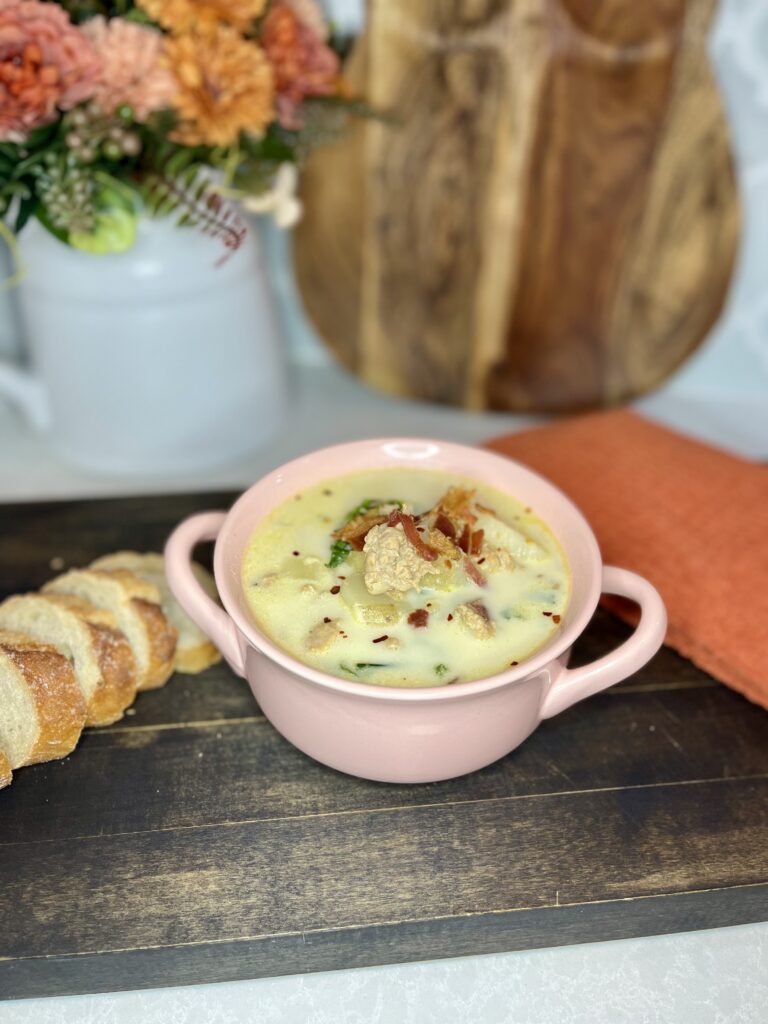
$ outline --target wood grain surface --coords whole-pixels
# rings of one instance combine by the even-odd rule
[[[716,0],[372,0],[368,24],[350,72],[350,84],[391,118],[361,127],[339,145],[315,153],[304,183],[307,217],[296,232],[295,263],[300,289],[311,318],[339,359],[374,387],[398,394],[477,408],[560,410],[614,404],[656,386],[703,340],[722,308],[732,271],[739,230],[739,214],[726,122],[705,48]]]
[[[62,761],[22,769],[0,797],[0,993],[5,998],[197,983],[500,951],[727,925],[768,919],[768,715],[716,683],[665,648],[634,678],[547,721],[517,751],[481,772],[448,782],[414,786],[384,785],[345,776],[310,760],[280,737],[261,714],[246,684],[220,665],[198,677],[176,675],[164,689],[140,695],[130,716],[108,728],[87,730],[74,754]],[[53,557],[73,566],[120,547],[158,549],[176,521],[196,510],[229,505],[229,494],[2,507],[0,511],[0,597],[44,583]],[[575,661],[589,661],[622,641],[627,629],[601,610],[577,647]]]

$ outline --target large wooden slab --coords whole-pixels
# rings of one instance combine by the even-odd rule
[[[282,739],[260,713],[246,684],[220,666],[196,678],[177,675],[164,690],[140,695],[132,715],[106,729],[88,731],[69,759],[18,771],[12,787],[0,793],[0,991],[4,998],[204,982],[498,951],[726,925],[768,919],[768,715],[712,681],[666,649],[632,680],[545,723],[518,751],[480,773],[440,784],[400,787],[353,779],[316,764]],[[52,574],[51,558],[77,565],[116,547],[159,548],[174,522],[195,510],[227,505],[230,495],[8,506],[0,510],[0,596],[39,585]],[[620,641],[626,630],[601,611],[578,648],[577,658],[590,659]]]
[[[739,211],[726,122],[706,48],[716,0],[370,0],[367,23],[345,75],[351,87],[390,117],[363,122],[337,143],[316,151],[302,180],[306,214],[296,232],[294,251],[298,283],[309,316],[339,360],[372,386],[393,393],[456,405],[522,410],[561,410],[614,404],[656,387],[702,342],[721,312],[737,251]]]

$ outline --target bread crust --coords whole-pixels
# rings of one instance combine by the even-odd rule
[[[0,789],[10,785],[12,778],[12,771],[10,763],[5,754],[0,751]]]
[[[118,627],[126,636],[137,664],[137,690],[153,689],[163,685],[172,673],[177,636],[175,628],[169,623],[160,606],[160,592],[156,586],[140,579],[128,570],[83,569],[72,570],[48,582],[43,588],[44,594],[74,594],[101,608],[106,608],[115,615]]]
[[[170,624],[158,604],[136,597],[131,600],[132,606],[141,617],[145,626],[149,643],[150,655],[145,677],[137,689],[142,691],[161,687],[167,682],[174,669],[177,635],[176,631]]]
[[[74,658],[75,672],[79,679],[86,703],[86,726],[107,725],[119,720],[135,696],[138,679],[134,657],[127,639],[116,627],[115,617],[108,611],[97,608],[77,596],[68,594],[33,594],[10,597],[0,608],[0,622],[12,622],[12,628],[26,631],[40,643],[48,643],[65,656]],[[29,622],[42,614],[47,614],[48,618]]]
[[[198,674],[215,664],[219,663],[222,659],[221,652],[209,641],[202,644],[185,649],[177,648],[175,663],[176,671],[187,674]]]
[[[91,634],[93,647],[102,675],[102,681],[88,705],[86,724],[90,726],[101,726],[111,724],[122,718],[126,709],[133,703],[137,691],[138,675],[136,664],[130,645],[122,632],[113,628],[89,623],[88,627]]]
[[[188,674],[196,674],[221,661],[221,654],[212,642],[186,616],[165,582],[165,557],[159,552],[141,552],[122,550],[102,556],[91,563],[90,568],[98,570],[128,570],[140,578],[159,587],[161,595],[161,606],[171,624],[179,628],[174,667],[177,671]],[[211,574],[201,566],[193,563],[193,571],[210,596],[215,597],[215,583]],[[188,622],[189,629],[200,639],[191,644],[186,636],[183,622]],[[164,585],[158,583],[162,578]]]
[[[20,764],[33,764],[67,756],[76,746],[85,722],[85,701],[69,660],[50,645],[42,644],[15,632],[0,631],[0,657],[5,657],[21,676],[26,684],[36,712],[38,727],[37,739]],[[13,763],[14,768],[22,765]]]

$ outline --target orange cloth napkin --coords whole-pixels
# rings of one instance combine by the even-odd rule
[[[670,617],[666,642],[712,675],[768,708],[768,467],[752,463],[676,434],[627,411],[609,411],[578,417],[490,441],[486,446],[530,466],[561,488],[583,512],[597,536],[605,562],[634,570],[651,581],[660,591]],[[633,617],[625,607],[610,605],[625,619]]]

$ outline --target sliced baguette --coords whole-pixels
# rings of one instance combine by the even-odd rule
[[[50,581],[42,589],[45,594],[72,594],[114,615],[118,629],[124,633],[130,645],[137,667],[137,690],[154,689],[165,684],[173,670],[177,634],[164,615],[160,606],[160,593],[156,587],[141,580],[129,571],[118,569],[113,570],[75,569]]]
[[[71,661],[86,704],[86,725],[95,726],[107,725],[120,719],[135,697],[138,680],[135,661],[130,646],[123,633],[117,630],[115,616],[108,611],[97,608],[73,594],[29,594],[11,597],[0,605],[0,627],[21,632],[40,642],[50,644]]]
[[[0,789],[10,785],[12,778],[12,769],[9,761],[5,754],[0,750]]]
[[[12,769],[25,765],[64,757],[75,748],[85,721],[85,702],[70,662],[54,648],[40,643],[21,633],[2,630],[0,637],[0,745]]]
[[[167,583],[163,555],[155,552],[141,553],[130,551],[120,551],[99,558],[90,565],[95,569],[126,569],[157,587],[161,595],[161,605],[166,616],[178,633],[175,661],[175,669],[180,672],[195,674],[221,661],[221,654],[205,635],[189,618],[175,599]],[[199,583],[213,600],[218,599],[215,582],[211,574],[200,565],[193,563],[193,571]]]

